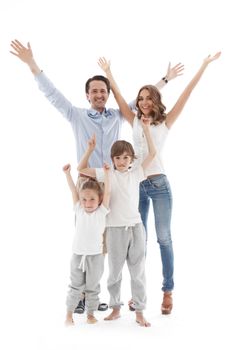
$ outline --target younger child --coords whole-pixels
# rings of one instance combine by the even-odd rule
[[[148,152],[147,156],[142,163],[136,162],[135,166],[131,167],[133,162],[136,157],[132,146],[129,142],[123,141],[116,141],[111,148],[111,157],[114,167],[110,173],[111,192],[110,207],[110,212],[107,216],[106,225],[106,243],[108,255],[109,270],[108,287],[110,295],[110,307],[113,309],[111,313],[105,320],[114,320],[120,317],[120,309],[123,304],[120,299],[122,271],[125,261],[127,262],[131,278],[131,288],[136,310],[136,321],[142,326],[149,327],[150,323],[144,318],[143,314],[146,304],[145,275],[145,235],[140,214],[138,210],[139,192],[139,185],[141,181],[145,179],[144,171],[151,162],[155,156],[155,149],[150,135],[149,122],[142,118],[141,122],[148,145]],[[96,177],[98,181],[103,181],[104,175],[103,169],[95,169],[88,168],[84,169],[80,169],[80,173],[90,176]]]
[[[68,293],[66,302],[67,306],[66,325],[74,325],[73,313],[84,291],[85,293],[87,316],[87,322],[91,324],[96,323],[97,319],[94,316],[94,311],[98,310],[99,301],[100,285],[99,283],[103,273],[104,267],[103,242],[103,234],[105,229],[106,217],[108,210],[110,194],[109,179],[109,166],[105,164],[103,168],[104,176],[104,192],[99,183],[94,179],[87,179],[78,182],[77,188],[70,174],[71,166],[68,164],[63,167],[69,187],[71,191],[73,199],[75,214],[75,234],[73,242],[70,277],[71,279],[70,289]],[[95,147],[95,136],[89,141],[87,150],[77,168],[87,166],[87,160]]]

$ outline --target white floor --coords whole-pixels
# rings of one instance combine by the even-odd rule
[[[151,328],[142,328],[135,323],[135,314],[127,309],[127,302],[130,296],[128,269],[124,268],[122,287],[122,295],[125,305],[122,309],[122,317],[115,321],[104,321],[103,319],[109,311],[95,313],[99,321],[96,325],[88,325],[85,320],[85,315],[75,315],[75,326],[68,328],[64,327],[65,307],[65,296],[67,288],[67,282],[62,276],[62,268],[60,278],[55,278],[47,286],[42,284],[46,275],[46,263],[48,276],[50,275],[49,266],[57,263],[53,261],[48,261],[41,265],[43,273],[33,276],[28,275],[27,286],[22,285],[22,289],[17,290],[17,295],[14,295],[14,290],[9,290],[14,299],[9,300],[12,305],[2,305],[6,316],[1,340],[4,344],[4,349],[56,350],[97,349],[117,349],[121,348],[144,349],[157,349],[161,350],[174,348],[183,350],[210,349],[217,349],[232,350],[233,346],[232,335],[232,319],[231,288],[227,289],[227,281],[226,277],[227,270],[223,271],[224,258],[212,260],[211,253],[203,266],[202,250],[197,254],[195,245],[189,256],[181,250],[176,259],[176,288],[174,292],[174,309],[172,314],[168,316],[163,316],[159,313],[162,294],[159,287],[161,278],[159,252],[157,247],[151,238],[148,246],[147,269],[148,308],[145,313],[146,317],[152,324]],[[108,302],[108,296],[106,289],[107,267],[102,282],[101,301]],[[57,287],[56,293],[48,288],[55,287],[59,280],[64,284]],[[19,278],[26,277],[23,271]],[[196,262],[191,261],[196,254]],[[213,271],[208,269],[212,265]],[[6,310],[12,310],[9,314]],[[38,279],[38,284],[34,283]]]

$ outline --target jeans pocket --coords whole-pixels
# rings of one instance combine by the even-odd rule
[[[161,176],[156,176],[150,179],[150,180],[152,187],[156,188],[157,189],[167,188],[167,180],[165,175],[159,175]]]

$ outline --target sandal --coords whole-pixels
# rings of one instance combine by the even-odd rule
[[[85,310],[85,299],[81,300],[80,300],[77,307],[75,308],[74,313],[83,314]]]
[[[108,304],[104,303],[100,303],[98,307],[98,311],[106,311],[108,308]]]
[[[173,306],[172,293],[170,292],[164,292],[163,301],[161,307],[161,311],[163,315],[167,315],[171,313]]]
[[[131,311],[135,311],[135,304],[133,300],[132,299],[128,302],[129,310]]]

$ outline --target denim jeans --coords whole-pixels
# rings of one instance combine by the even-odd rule
[[[149,210],[150,203],[150,199],[152,200],[154,215],[155,228],[157,236],[157,242],[159,243],[162,263],[163,282],[162,289],[164,291],[171,291],[174,286],[173,276],[174,268],[174,262],[173,249],[170,229],[172,205],[172,195],[169,182],[168,181],[166,175],[161,174],[147,179],[140,183],[140,190],[139,209],[141,216],[146,231],[147,233],[147,222]]]

